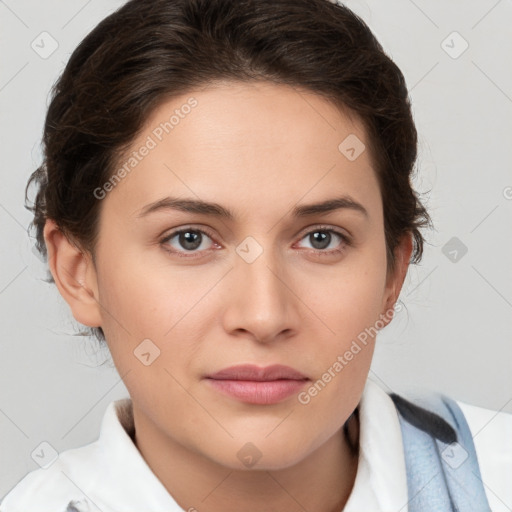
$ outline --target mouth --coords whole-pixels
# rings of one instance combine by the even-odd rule
[[[254,365],[240,365],[227,368],[205,377],[206,381],[216,390],[235,399],[246,403],[264,405],[275,404],[299,392],[310,379],[300,372],[290,367],[282,365],[274,365],[262,368]]]

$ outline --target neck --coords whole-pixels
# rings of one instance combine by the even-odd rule
[[[317,512],[341,512],[352,490],[357,470],[359,427],[357,409],[342,428],[317,449],[295,465],[280,470],[239,470],[226,467],[178,443],[162,432],[144,416],[140,416],[134,411],[136,429],[134,441],[143,458],[177,503],[185,510],[205,512],[259,512],[263,510],[270,512],[295,512],[299,510],[313,510]]]

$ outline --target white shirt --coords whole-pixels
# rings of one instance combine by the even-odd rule
[[[64,451],[47,467],[31,471],[9,492],[0,505],[0,512],[65,512],[69,502],[74,499],[77,510],[91,512],[184,512],[146,463],[129,435],[133,425],[130,397],[110,402],[105,411],[98,440],[84,446]],[[359,404],[360,432],[360,449],[357,473],[353,489],[343,512],[407,512],[407,484],[401,432],[396,409],[390,397],[373,381],[368,379]],[[472,433],[487,497],[493,512],[503,512],[512,510],[512,415],[457,402],[464,412]],[[85,505],[84,498],[90,503]]]

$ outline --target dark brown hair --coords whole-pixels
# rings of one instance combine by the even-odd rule
[[[412,187],[412,176],[417,154],[417,136],[403,73],[387,55],[366,24],[348,8],[327,0],[131,0],[99,23],[76,48],[62,74],[54,85],[44,127],[42,164],[30,177],[26,190],[26,201],[31,183],[38,187],[33,207],[26,206],[34,213],[37,249],[46,257],[43,229],[47,218],[54,219],[61,230],[82,249],[94,253],[101,202],[93,191],[106,183],[115,171],[119,158],[138,134],[151,113],[162,102],[218,80],[246,81],[261,80],[288,85],[321,95],[361,121],[366,131],[370,154],[378,179],[383,201],[388,272],[395,269],[394,250],[404,234],[413,235],[414,246],[411,263],[419,262],[423,252],[423,238],[418,228],[431,225],[430,217]],[[105,340],[101,327],[91,331],[100,340]]]

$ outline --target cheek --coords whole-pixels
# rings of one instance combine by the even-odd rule
[[[330,280],[328,292],[316,288],[310,283],[307,297],[312,309],[322,321],[323,335],[317,337],[315,352],[316,356],[315,369],[316,381],[303,397],[303,404],[320,413],[320,408],[332,408],[333,421],[337,421],[339,414],[343,414],[340,410],[340,403],[355,407],[357,403],[349,403],[361,395],[371,363],[377,331],[381,324],[380,319],[386,276],[384,250],[368,251],[338,272],[335,278]]]
[[[386,275],[385,266],[385,259],[368,258],[361,257],[357,264],[340,268],[339,272],[334,276],[320,289],[312,283],[305,287],[304,293],[311,308],[318,317],[323,320],[326,336],[321,337],[328,353],[344,351],[352,341],[375,325],[382,312]]]
[[[297,397],[299,406],[306,408],[311,428],[325,431],[325,435],[332,434],[346,419],[349,413],[356,407],[365,385],[372,360],[375,344],[375,322],[379,317],[381,296],[374,286],[366,286],[358,280],[352,288],[347,287],[340,291],[331,293],[329,299],[324,301],[323,318],[332,331],[323,336],[318,336],[315,349],[315,359],[312,383]]]
[[[115,321],[113,317],[135,337],[149,337],[153,335],[161,338],[181,318],[185,315],[193,302],[198,300],[202,291],[200,283],[190,283],[190,273],[186,280],[184,275],[162,265],[156,266],[147,261],[145,265],[143,255],[124,255],[123,257],[105,261],[101,278],[99,281],[101,305],[113,315],[105,315],[104,320],[114,328],[122,328]]]
[[[197,315],[204,315],[205,296],[211,288],[217,277],[207,276],[200,272],[192,273],[178,270],[169,266],[142,264],[143,258],[127,254],[120,258],[105,259],[98,282],[103,321],[102,325],[112,356],[121,373],[133,368],[139,371],[140,362],[134,356],[145,347],[158,355],[151,367],[179,368],[180,372],[185,371],[189,361],[193,359],[199,347],[198,341],[204,336],[204,327]]]
[[[195,361],[200,337],[193,306],[205,292],[204,287],[182,286],[180,277],[167,270],[167,279],[163,268],[150,270],[135,259],[124,258],[116,260],[116,264],[104,269],[103,279],[98,280],[103,310],[108,312],[103,315],[103,328],[114,363],[134,401],[151,411],[161,411],[165,418],[171,417],[173,411],[190,409],[190,397],[181,386],[194,370],[190,363]],[[200,410],[190,413],[200,415]]]

